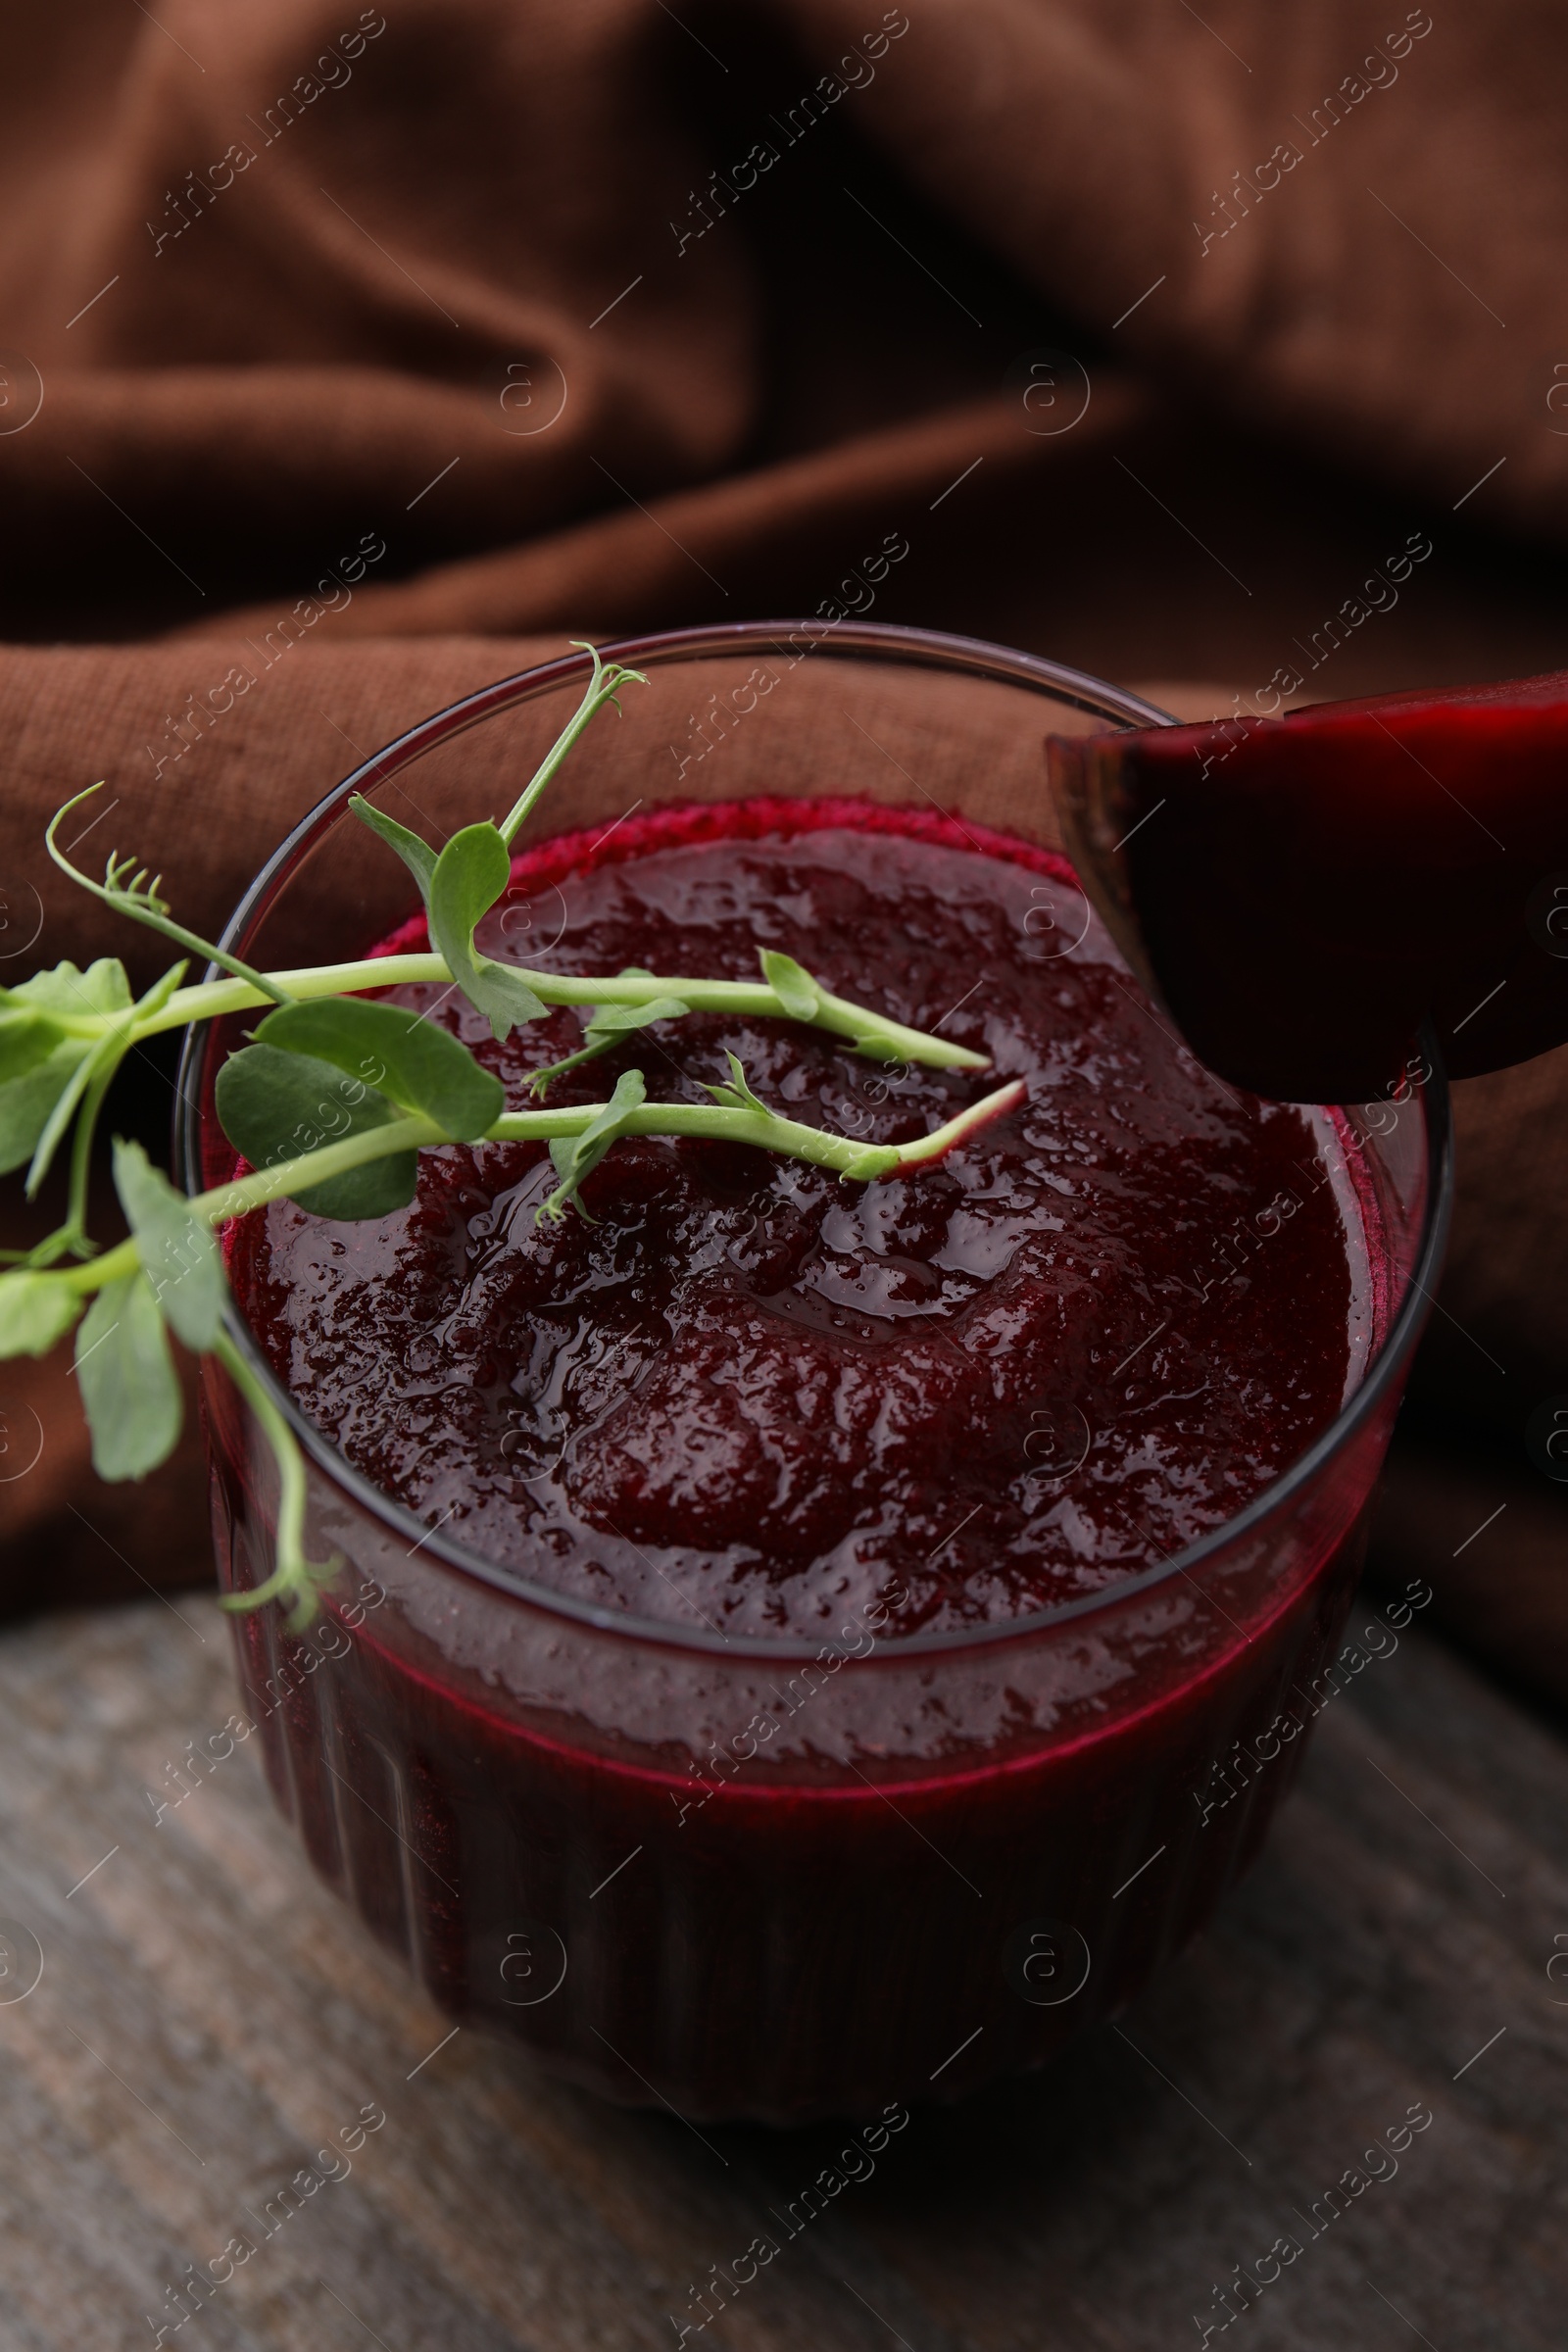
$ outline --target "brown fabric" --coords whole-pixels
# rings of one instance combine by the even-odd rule
[[[573,636],[829,606],[868,546],[898,529],[911,553],[876,593],[871,616],[967,629],[1134,680],[1195,716],[1289,676],[1296,700],[1542,669],[1559,662],[1568,599],[1555,550],[1568,527],[1568,366],[1557,338],[1568,175],[1558,122],[1568,29],[1544,0],[1452,14],[1327,0],[1213,0],[1200,11],[1107,0],[778,0],[745,9],[628,0],[162,0],[156,13],[89,0],[71,11],[11,11],[0,30],[0,483],[8,560],[0,579],[0,705],[8,755],[0,827],[0,971],[134,945],[45,875],[37,832],[56,802],[102,774],[122,804],[112,827],[178,874],[182,909],[214,926],[286,824],[355,760],[424,711]],[[1461,1090],[1461,1205],[1451,1272],[1415,1383],[1415,1450],[1390,1487],[1380,1543],[1393,1569],[1429,1573],[1479,1642],[1540,1684],[1568,1690],[1559,1496],[1524,1449],[1530,1412],[1567,1383],[1568,1270],[1551,1171],[1568,1106],[1568,1063],[1560,1057]],[[192,1462],[133,1494],[90,1486],[63,1368],[5,1366],[6,1462],[23,1458],[31,1409],[45,1434],[37,1466],[0,1481],[1,1600],[103,1591],[114,1551],[157,1579],[204,1573]],[[1416,533],[1432,548],[1396,600],[1361,588]],[[168,1073],[148,1067],[122,1115],[158,1132]]]

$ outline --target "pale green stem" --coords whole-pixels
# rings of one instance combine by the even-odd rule
[[[606,670],[594,654],[593,673],[579,709],[563,730],[512,809],[496,828],[509,848],[534,806],[583,732],[607,702],[611,702],[625,683],[647,683],[642,673],[612,665]],[[593,653],[591,646],[582,649]]]
[[[619,1133],[706,1137],[746,1144],[842,1172],[853,1170],[870,1177],[873,1162],[881,1175],[940,1157],[967,1136],[1013,1107],[1025,1092],[1022,1081],[1014,1081],[989,1095],[926,1136],[899,1146],[874,1146],[765,1112],[695,1104],[648,1103],[621,1114]],[[487,1132],[487,1141],[544,1140],[582,1132],[607,1106],[596,1104],[563,1109],[504,1113]]]
[[[144,867],[138,870],[131,886],[114,883],[114,874],[128,871],[134,860],[110,860],[109,880],[100,885],[71,863],[68,853],[60,848],[54,836],[64,816],[104,787],[101,780],[64,805],[49,821],[45,835],[47,853],[56,865],[74,881],[113,908],[153,929],[201,957],[216,961],[261,989],[262,999],[281,1004],[288,1001],[284,992],[248,963],[206,941],[175,921],[156,894],[161,875],[148,884]]]
[[[641,1004],[662,996],[677,996],[696,1011],[723,1012],[742,1017],[793,1018],[773,989],[760,982],[734,982],[663,976],[619,975],[594,978],[558,975],[509,965],[505,968],[549,1005]],[[989,1066],[988,1057],[821,991],[810,1024],[852,1040],[869,1038],[886,1050],[883,1057],[942,1068],[976,1069]],[[450,969],[438,955],[422,954],[369,958],[344,964],[282,971],[267,975],[273,987],[295,998],[308,999],[416,984],[451,985]],[[251,1008],[271,1000],[239,981],[200,983],[179,991],[136,1032],[137,1037]],[[95,1035],[104,1023],[78,1015],[68,1024],[74,1034]]]
[[[765,1112],[698,1104],[647,1103],[622,1114],[621,1134],[690,1135],[751,1145],[868,1180],[934,1159],[1016,1104],[1026,1089],[1015,1080],[972,1104],[926,1136],[898,1146],[872,1146]],[[446,1145],[452,1140],[429,1119],[410,1114],[193,1197],[190,1208],[213,1226],[397,1152]],[[604,1102],[503,1114],[486,1132],[485,1141],[543,1141],[579,1134],[609,1107]],[[133,1238],[61,1277],[85,1294],[137,1270],[142,1260]]]
[[[275,1526],[273,1573],[260,1586],[246,1592],[226,1594],[223,1606],[238,1611],[250,1611],[286,1592],[294,1597],[292,1628],[299,1631],[314,1612],[313,1585],[327,1578],[341,1563],[336,1559],[314,1568],[305,1553],[306,1470],[303,1456],[280,1407],[229,1337],[220,1332],[214,1350],[256,1417],[276,1463],[279,1481]]]

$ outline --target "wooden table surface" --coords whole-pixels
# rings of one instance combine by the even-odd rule
[[[38,1625],[0,1640],[0,2348],[110,2352],[153,2344],[342,2352],[670,2349],[704,2280],[732,2263],[835,2152],[845,2133],[704,2128],[608,2109],[443,2020],[309,1873],[244,1747],[159,1823],[144,1792],[232,1707],[227,1633],[211,1602],[184,1596]],[[1306,1771],[1263,1861],[1210,1935],[1121,2021],[1093,2034],[1053,2071],[942,2113],[916,2111],[906,2132],[689,2345],[773,2352],[1121,2352],[1221,2341],[1257,2351],[1561,2352],[1568,2334],[1568,1755],[1558,1739],[1415,1630],[1322,1714]],[[1284,2239],[1298,2249],[1224,2328],[1214,2290]],[[174,2287],[237,2240],[256,2248],[179,2328]],[[1397,2156],[1363,2154],[1412,2108],[1433,2118]],[[385,2118],[337,2167],[317,2157],[363,2119]],[[1349,2172],[1364,2184],[1340,2210],[1324,2193]],[[278,2191],[304,2171],[318,2185],[289,2202]]]

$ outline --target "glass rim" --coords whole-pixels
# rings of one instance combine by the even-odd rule
[[[1427,1161],[1426,1197],[1415,1261],[1382,1346],[1359,1385],[1300,1455],[1239,1511],[1174,1555],[1098,1591],[1008,1621],[903,1636],[880,1634],[864,1655],[835,1640],[722,1633],[606,1608],[533,1582],[427,1524],[348,1462],[276,1377],[230,1295],[223,1328],[278,1406],[306,1456],[371,1518],[412,1540],[410,1548],[512,1600],[593,1631],[656,1647],[757,1660],[845,1658],[863,1664],[1018,1643],[1121,1605],[1168,1580],[1186,1577],[1291,1501],[1383,1401],[1413,1348],[1442,1261],[1453,1200],[1452,1136],[1448,1087],[1431,1026],[1417,1041],[1432,1074],[1419,1090]],[[597,646],[601,659],[634,666],[808,640],[809,653],[877,655],[1028,688],[1130,727],[1185,723],[1140,697],[1065,664],[967,636],[892,624],[812,620],[727,623],[615,639]],[[349,772],[295,824],[259,870],[220,935],[219,945],[234,952],[285,885],[297,858],[340,821],[351,794],[368,792],[436,747],[502,711],[589,675],[592,656],[585,648],[496,680],[418,721]],[[187,1194],[202,1190],[198,1080],[209,1041],[209,1026],[192,1024],[183,1035],[176,1090],[176,1155]],[[204,978],[221,978],[221,967],[209,963]]]

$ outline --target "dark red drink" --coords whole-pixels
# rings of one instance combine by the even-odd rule
[[[265,1358],[318,1431],[318,1538],[352,1562],[313,1646],[281,1635],[271,1614],[239,1620],[246,1677],[276,1788],[319,1868],[415,1965],[451,2014],[517,2032],[552,2062],[616,2096],[778,2120],[959,2090],[1043,2056],[1128,1997],[1197,1929],[1250,1855],[1299,1751],[1311,1682],[1340,1628],[1392,1400],[1345,1415],[1391,1317],[1389,1193],[1348,1120],[1237,1096],[1161,1028],[1055,857],[966,823],[847,803],[752,801],[632,818],[606,841],[564,836],[517,861],[512,904],[561,908],[545,969],[754,976],[759,946],[794,953],[837,993],[978,1049],[1029,1090],[1021,1106],[929,1171],[874,1187],[694,1138],[621,1143],[584,1186],[585,1218],[535,1222],[555,1176],[539,1145],[456,1146],[424,1156],[416,1204],[382,1223],[333,1226],[282,1202],[232,1230],[229,1273]],[[633,1062],[659,1097],[699,1100],[733,1048],[759,1093],[792,1116],[889,1143],[924,1133],[979,1092],[972,1076],[871,1064],[798,1024],[703,1016],[662,1024],[553,1083],[551,1102],[600,1102]],[[220,1556],[238,1588],[266,1574],[266,1527],[234,1396],[212,1394]],[[564,1010],[497,1046],[464,1002],[433,988],[397,993],[461,1032],[522,1102],[528,1074],[581,1042]],[[484,945],[508,953],[507,907]]]

